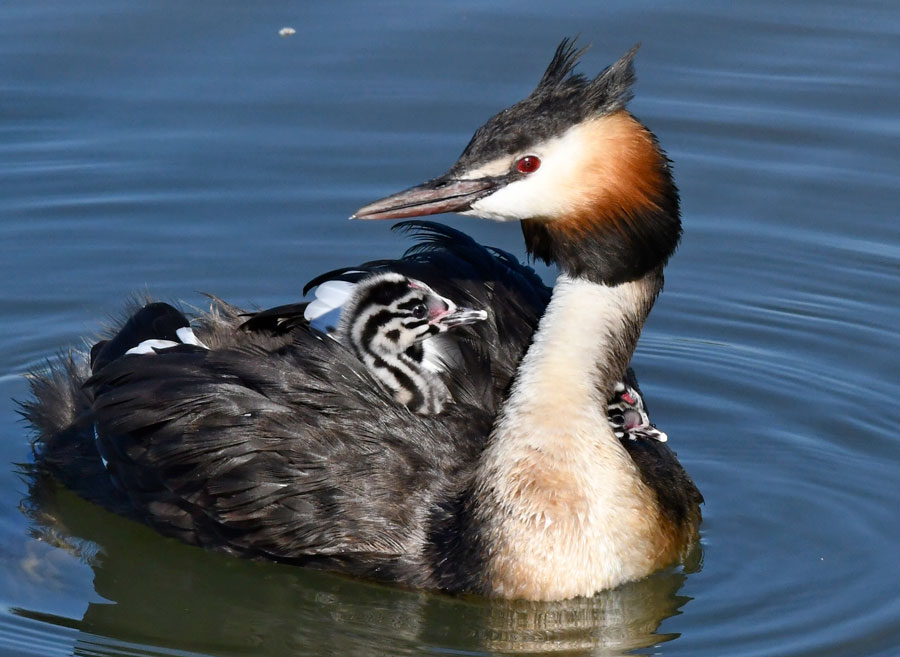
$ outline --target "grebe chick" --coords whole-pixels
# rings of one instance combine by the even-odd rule
[[[655,440],[659,442],[667,442],[668,436],[651,423],[644,402],[643,397],[636,385],[632,385],[633,373],[629,370],[626,374],[626,379],[617,383],[615,387],[613,399],[609,402],[607,409],[610,425],[618,439],[626,438],[630,440]]]
[[[340,322],[333,337],[349,346],[370,371],[393,395],[394,399],[418,414],[439,414],[449,397],[449,391],[439,374],[425,363],[424,351],[427,340],[452,328],[487,319],[487,311],[459,307],[452,301],[435,293],[428,285],[397,273],[388,272],[374,275],[357,284],[350,298],[342,309]]]

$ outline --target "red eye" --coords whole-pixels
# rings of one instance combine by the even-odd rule
[[[527,174],[533,173],[535,171],[540,167],[541,161],[537,156],[529,155],[519,159],[516,163],[516,168],[520,173]]]

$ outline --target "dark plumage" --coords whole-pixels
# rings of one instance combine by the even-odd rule
[[[434,280],[441,294],[492,310],[488,321],[457,329],[463,360],[449,377],[454,403],[436,418],[415,415],[385,392],[351,351],[298,325],[286,340],[238,328],[243,318],[227,305],[195,321],[196,335],[218,349],[208,350],[187,345],[163,350],[156,356],[122,356],[89,371],[67,359],[31,380],[36,401],[24,403],[26,415],[39,431],[39,463],[82,496],[146,522],[162,532],[196,545],[434,587],[424,555],[432,520],[428,510],[463,491],[470,468],[487,435],[501,397],[550,294],[534,273],[507,255],[484,248],[457,231],[434,224],[420,223],[403,225],[425,239],[391,267],[415,278]],[[112,341],[121,353],[152,336],[145,330],[163,318],[185,325],[167,304],[152,304],[138,311]],[[107,472],[94,445],[93,425],[109,464]],[[366,264],[369,271],[386,270],[388,261]],[[132,334],[132,344],[121,344],[126,334]],[[142,318],[151,320],[135,332]]]
[[[354,270],[398,271],[410,277],[434,281],[441,294],[492,310],[487,321],[457,329],[463,362],[449,373],[454,404],[436,417],[417,416],[391,399],[352,352],[334,341],[320,339],[293,315],[293,330],[277,338],[255,329],[236,309],[220,303],[193,323],[199,339],[221,347],[212,351],[188,345],[161,350],[158,356],[128,356],[95,361],[92,373],[78,355],[31,377],[34,400],[23,404],[26,416],[38,431],[38,464],[87,499],[149,524],[162,533],[199,546],[401,582],[415,586],[460,589],[476,587],[477,569],[469,571],[479,551],[470,544],[458,546],[459,501],[466,499],[472,469],[521,356],[551,293],[533,272],[503,251],[482,246],[456,230],[429,222],[409,222],[396,227],[421,237],[402,260],[370,262]],[[103,350],[115,344],[119,355],[146,339],[172,336],[171,326],[188,326],[187,318],[167,304],[152,303],[136,311]],[[640,456],[657,448],[626,439],[622,443]],[[105,468],[95,445],[94,424],[109,465]],[[464,559],[456,551],[473,552]]]

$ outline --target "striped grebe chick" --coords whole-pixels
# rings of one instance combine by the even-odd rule
[[[392,393],[395,400],[419,414],[439,414],[449,397],[449,390],[434,367],[430,367],[424,358],[426,341],[450,329],[486,319],[487,311],[459,307],[452,301],[435,293],[428,285],[397,273],[388,272],[372,275],[356,285],[350,298],[342,308],[339,325],[333,337],[348,345],[376,378]]]
[[[607,406],[609,422],[616,436],[621,439],[638,440],[655,440],[661,442],[667,442],[668,436],[651,423],[643,397],[637,385],[633,372],[629,368],[624,379],[616,384],[614,390],[614,396]]]

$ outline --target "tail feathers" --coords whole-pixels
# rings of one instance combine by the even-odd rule
[[[38,433],[36,442],[44,442],[84,422],[91,405],[91,397],[81,386],[90,374],[85,354],[69,352],[50,362],[44,370],[29,374],[28,378],[32,394],[28,401],[20,403],[20,412],[26,420]]]
[[[28,472],[49,474],[63,485],[83,497],[112,511],[128,517],[137,518],[134,508],[124,493],[117,489],[95,446],[93,418],[91,412],[92,398],[83,384],[89,374],[87,354],[65,353],[43,371],[29,375],[32,396],[29,401],[20,403],[20,412],[35,431],[33,443],[35,462],[33,466],[26,466]]]

